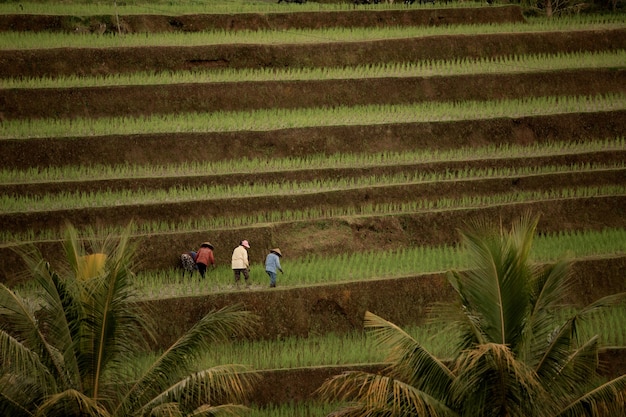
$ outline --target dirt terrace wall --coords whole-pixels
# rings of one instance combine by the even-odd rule
[[[607,150],[533,157],[529,156],[506,158],[475,159],[466,161],[448,161],[395,165],[374,166],[353,168],[334,168],[302,169],[291,171],[254,172],[254,182],[258,184],[264,183],[299,182],[316,180],[323,181],[371,176],[390,176],[414,172],[425,173],[441,173],[468,170],[508,168],[542,167],[566,165],[603,164],[616,166],[626,160],[626,150],[612,149]],[[160,190],[176,187],[192,187],[201,184],[208,186],[244,184],[250,181],[250,173],[230,173],[231,174],[195,175],[172,177],[138,177],[114,179],[98,179],[43,182],[0,184],[0,193],[9,196],[41,196],[55,193],[133,190]]]
[[[163,348],[170,345],[198,320],[210,311],[233,305],[239,305],[260,317],[260,325],[253,339],[274,339],[290,336],[304,337],[315,334],[338,333],[362,330],[364,311],[370,311],[400,326],[422,324],[428,316],[428,307],[437,302],[453,300],[454,292],[442,273],[401,278],[359,281],[328,285],[310,286],[299,288],[284,288],[278,287],[274,289],[218,293],[204,296],[172,298],[142,303],[159,320],[157,345]],[[603,296],[626,291],[626,285],[622,273],[626,267],[626,257],[620,257],[593,259],[575,262],[573,270],[575,286],[571,302],[581,307]]]
[[[132,218],[138,225],[165,220],[174,224],[201,218],[220,218],[236,216],[250,216],[269,213],[275,210],[296,211],[306,208],[317,208],[329,213],[334,209],[370,204],[399,204],[415,202],[417,195],[421,201],[438,200],[445,198],[459,198],[465,196],[489,196],[497,194],[535,192],[581,187],[598,187],[624,184],[626,180],[626,167],[603,170],[526,175],[515,177],[466,179],[408,184],[384,185],[332,190],[328,191],[318,189],[314,191],[303,189],[299,193],[288,190],[273,195],[242,197],[224,197],[200,196],[198,201],[170,201],[143,203],[129,203],[99,207],[84,207],[44,211],[22,212],[0,214],[0,228],[5,231],[16,232],[45,229],[62,230],[68,222],[80,228],[92,225],[125,226]]]
[[[415,151],[421,149],[439,150],[496,145],[503,143],[526,145],[559,141],[575,141],[622,137],[626,129],[626,110],[615,111],[459,121],[295,128],[266,131],[244,131],[236,132],[144,134],[85,137],[18,139],[0,140],[0,166],[9,169],[88,164],[158,164],[218,161],[246,158],[284,157],[342,153],[367,153]]]
[[[406,105],[424,102],[499,100],[551,96],[597,95],[626,92],[626,70],[614,69],[585,69],[511,74],[488,74],[428,77],[400,77],[334,80],[234,82],[138,86],[87,87],[78,88],[0,89],[0,106],[5,119],[125,117],[191,112],[244,111],[271,108],[295,109],[300,108],[369,105]]]
[[[294,403],[319,400],[315,392],[325,380],[344,372],[355,371],[361,371],[373,373],[383,373],[385,364],[369,364],[365,365],[343,366],[332,366],[275,370],[260,371],[261,380],[251,394],[250,403],[259,406],[265,406],[276,404]],[[600,374],[610,379],[626,374],[626,356],[623,349],[609,349],[600,352],[599,358]]]
[[[286,30],[296,28],[318,29],[332,27],[372,27],[462,24],[473,24],[519,22],[524,22],[521,7],[513,5],[485,8],[420,9],[390,10],[368,10],[297,12],[292,8],[288,12],[220,14],[188,14],[176,16],[160,15],[125,15],[123,6],[119,6],[119,16],[106,15],[96,16],[65,16],[14,14],[0,15],[0,31],[18,31],[89,32],[99,32],[103,30],[102,24],[106,25],[103,33],[119,33],[191,32],[213,30]]]
[[[156,270],[174,267],[183,251],[198,247],[199,243],[209,240],[215,245],[216,263],[229,265],[232,249],[243,239],[248,239],[252,245],[249,253],[252,264],[262,263],[269,249],[278,245],[288,259],[294,260],[312,253],[319,255],[368,251],[373,249],[390,250],[413,246],[453,244],[458,243],[458,229],[464,228],[467,221],[478,218],[502,219],[503,224],[509,224],[514,219],[527,212],[541,215],[538,233],[578,230],[601,230],[608,227],[626,227],[626,196],[613,196],[498,205],[473,209],[438,211],[407,215],[372,217],[356,217],[349,219],[329,219],[306,222],[298,222],[225,230],[201,230],[193,232],[146,235],[139,237],[142,253],[150,253],[150,258],[139,265],[136,270]],[[9,246],[0,247],[0,281],[8,285],[14,285],[28,278],[18,255]],[[61,245],[57,242],[43,242],[36,245],[53,266],[63,257]]]
[[[448,35],[360,42],[334,42],[309,44],[243,45],[218,45],[196,46],[97,48],[62,48],[31,50],[0,50],[0,77],[32,77],[74,75],[104,75],[116,73],[192,70],[226,68],[275,68],[328,67],[415,61],[433,59],[456,59],[544,53],[561,53],[583,51],[612,51],[626,48],[626,29],[609,30],[587,30],[556,32],[479,34],[470,36],[464,35]]]

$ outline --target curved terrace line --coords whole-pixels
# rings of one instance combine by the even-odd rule
[[[401,152],[386,152],[378,154],[353,154],[339,153],[331,155],[318,154],[305,157],[273,158],[257,158],[251,159],[201,162],[163,165],[99,165],[32,168],[24,170],[16,170],[4,169],[0,170],[0,184],[39,184],[46,183],[135,179],[148,179],[156,177],[173,177],[177,178],[219,176],[234,174],[255,174],[281,172],[387,167],[401,165],[411,165],[465,161],[470,162],[508,160],[515,158],[526,158],[556,156],[571,156],[601,152],[626,151],[626,142],[624,137],[611,139],[576,142],[567,141],[540,143],[529,145],[502,144],[479,147],[466,147],[435,151],[429,149]]]
[[[261,196],[288,196],[360,189],[365,188],[465,181],[479,181],[485,179],[500,179],[507,178],[516,179],[558,174],[621,171],[625,169],[626,163],[600,164],[507,168],[467,169],[456,171],[428,173],[418,172],[348,178],[305,181],[293,181],[248,185],[208,185],[176,187],[165,190],[126,190],[95,192],[67,192],[38,196],[0,196],[0,213],[7,214],[22,212],[45,212],[81,208],[112,207],[128,205],[136,205],[176,203],[223,199],[246,198]]]
[[[247,131],[265,131],[300,127],[362,125],[491,119],[503,117],[519,117],[541,115],[609,111],[626,109],[626,94],[615,93],[595,96],[555,96],[485,101],[437,102],[425,102],[409,105],[383,105],[339,106],[332,108],[268,109],[240,112],[224,112],[171,114],[132,118],[128,117],[119,117],[92,119],[63,119],[11,120],[0,123],[0,139],[18,139],[62,137],[66,138],[120,134],[226,132]]]
[[[262,68],[220,69],[208,71],[144,72],[125,74],[112,74],[104,76],[73,76],[30,78],[16,78],[0,79],[0,88],[7,89],[68,88],[181,84],[244,83],[263,81],[277,81],[332,80],[348,79],[430,77],[476,74],[494,74],[529,73],[576,69],[623,68],[626,64],[626,50],[574,53],[538,54],[497,57],[470,58],[450,60],[436,60],[396,63],[384,63],[351,67],[301,68]]]
[[[167,234],[182,233],[203,230],[222,230],[271,224],[276,225],[283,223],[315,221],[334,218],[355,217],[365,218],[375,216],[384,216],[472,209],[515,204],[556,201],[584,198],[626,196],[626,187],[614,185],[612,186],[595,186],[537,191],[517,191],[506,193],[495,193],[488,195],[472,195],[455,198],[442,198],[435,200],[416,200],[408,202],[384,203],[369,203],[346,207],[307,207],[300,210],[276,210],[245,215],[216,216],[191,219],[184,222],[174,223],[159,221],[149,221],[131,225],[134,236],[148,236],[156,234]],[[60,236],[58,229],[41,228],[36,230],[27,230],[20,232],[0,230],[0,247],[9,247],[18,244],[59,240]],[[103,232],[116,234],[122,229],[117,226],[103,227]],[[85,230],[90,228],[81,227]]]
[[[524,23],[497,23],[477,25],[424,26],[373,28],[326,28],[318,30],[296,29],[281,31],[216,31],[181,33],[128,34],[120,36],[84,34],[4,32],[0,33],[0,50],[17,50],[58,49],[62,44],[64,48],[88,48],[93,49],[106,48],[159,47],[183,47],[213,45],[273,45],[325,43],[377,41],[381,40],[458,35],[472,35],[502,33],[528,33],[570,31],[587,31],[623,29],[626,19],[620,14],[600,17],[579,15],[575,17],[546,19],[530,19]]]

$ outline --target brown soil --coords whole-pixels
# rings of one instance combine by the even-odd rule
[[[507,143],[526,145],[559,141],[575,141],[621,137],[626,130],[626,110],[606,112],[574,113],[557,115],[444,122],[317,127],[263,131],[247,131],[219,133],[170,134],[143,134],[120,136],[0,140],[0,166],[16,169],[52,166],[106,164],[159,164],[273,157],[279,158],[320,154],[351,153],[355,152],[374,154],[388,151],[397,152],[424,149],[446,149]]]
[[[428,307],[436,302],[451,301],[454,293],[443,274],[429,274],[386,280],[371,280],[347,282],[330,285],[295,288],[285,288],[231,291],[208,295],[165,299],[141,304],[159,318],[159,347],[169,346],[200,318],[209,311],[231,305],[240,304],[263,319],[253,338],[273,340],[283,337],[323,334],[329,331],[339,333],[362,330],[365,310],[370,311],[400,326],[424,323],[428,317]],[[607,282],[604,277],[618,273],[626,267],[626,255],[617,257],[582,260],[574,263],[573,274],[575,286],[570,302],[581,307],[603,296],[619,291],[626,291],[626,282],[622,281],[617,285]]]
[[[510,168],[539,167],[594,164],[619,164],[626,160],[626,150],[603,151],[533,157],[479,159],[463,161],[448,161],[427,163],[351,168],[302,169],[290,171],[281,171],[255,172],[252,181],[249,173],[241,173],[168,177],[163,176],[84,180],[17,183],[11,184],[0,184],[0,194],[16,196],[30,196],[34,197],[38,195],[75,192],[160,190],[178,187],[183,188],[187,187],[229,185],[235,185],[254,182],[254,184],[313,181],[326,181],[373,176],[390,176],[402,174],[409,175],[416,172],[425,174],[434,173],[456,172],[467,170]]]
[[[523,33],[506,33],[466,36],[462,35],[453,35],[361,42],[335,43],[264,45],[214,45],[194,47],[175,46],[170,47],[88,48],[60,48],[41,50],[0,50],[0,77],[31,77],[73,75],[104,75],[116,73],[168,71],[227,68],[270,68],[329,67],[415,61],[420,60],[469,58],[562,52],[620,50],[626,48],[626,28],[617,30],[562,32]]]
[[[417,195],[422,200],[437,200],[443,198],[457,198],[465,196],[484,196],[514,192],[539,191],[550,189],[558,190],[569,187],[603,186],[626,183],[626,168],[606,171],[581,172],[523,176],[518,177],[460,180],[445,182],[441,181],[419,184],[393,185],[331,191],[307,192],[291,192],[268,196],[212,198],[198,201],[139,204],[128,204],[115,206],[4,214],[0,215],[0,227],[5,231],[18,232],[30,229],[62,229],[67,222],[81,228],[91,225],[125,226],[131,218],[138,224],[157,222],[163,218],[163,213],[168,213],[168,221],[176,223],[203,217],[219,217],[252,215],[266,213],[278,209],[285,211],[296,211],[306,207],[317,207],[329,211],[333,208],[345,207],[348,203],[355,206],[363,204],[410,203]]]
[[[463,228],[468,220],[474,218],[484,218],[501,219],[504,225],[527,211],[541,215],[539,229],[540,233],[580,230],[601,230],[607,227],[623,227],[626,213],[626,197],[608,197],[582,198],[498,205],[473,209],[447,210],[392,216],[370,216],[350,218],[332,218],[315,221],[253,226],[223,230],[210,230],[165,234],[154,234],[138,237],[142,244],[142,252],[151,254],[150,261],[141,266],[145,269],[162,269],[176,266],[180,252],[171,248],[192,248],[209,237],[215,248],[216,263],[229,264],[232,246],[244,236],[255,244],[249,252],[252,263],[258,264],[263,261],[268,249],[278,244],[289,258],[293,260],[311,253],[319,255],[333,255],[339,253],[368,251],[377,248],[381,250],[399,249],[406,246],[453,244],[458,242],[458,229]],[[1,247],[0,252],[0,271],[3,282],[12,285],[23,279],[23,265],[16,254],[8,247]],[[44,242],[36,245],[54,266],[56,259],[62,259],[62,249],[59,242]],[[107,225],[108,223],[97,220],[95,225]],[[623,277],[619,275],[614,278],[621,283]]]
[[[0,141],[0,166],[19,169],[85,164],[158,164],[263,157],[283,157],[344,152],[380,153],[424,149],[447,149],[505,143],[527,144],[622,137],[626,131],[626,111],[603,112],[451,122],[321,127],[258,132],[140,135],[73,138],[50,138]],[[589,94],[624,91],[625,71],[621,68],[614,71],[578,71],[516,75],[367,80],[367,87],[360,81],[219,84],[56,90],[0,90],[0,120],[27,118],[99,116],[197,110],[260,108],[263,101],[285,107],[513,97],[549,94]],[[342,43],[222,46],[0,51],[0,77],[31,77],[193,69],[343,66],[415,60],[626,49],[626,28],[618,30],[452,36]],[[141,236],[142,251],[151,255],[149,268],[162,269],[175,265],[180,252],[210,238],[215,245],[218,264],[228,264],[233,245],[244,236],[254,243],[249,255],[254,265],[262,262],[268,248],[279,245],[291,260],[312,253],[327,255],[372,249],[389,250],[421,245],[457,244],[458,230],[473,218],[500,219],[505,224],[527,211],[541,215],[539,233],[625,227],[626,196],[591,197],[391,216],[350,217],[215,230]],[[194,297],[165,299],[145,303],[160,319],[158,346],[167,346],[202,315],[217,307],[240,303],[263,318],[258,338],[351,331],[362,328],[363,311],[370,310],[400,325],[422,323],[427,307],[434,301],[449,300],[452,292],[441,274],[389,280],[363,281],[302,288],[253,289]],[[2,230],[60,226],[68,218],[77,224],[108,225],[129,221],[166,220],[171,222],[189,217],[243,213],[310,206],[338,207],[366,202],[389,202],[536,189],[548,190],[578,184],[624,184],[624,170],[605,172],[455,182],[424,186],[377,187],[358,191],[179,204],[76,210],[0,217]],[[477,9],[477,13],[446,10],[320,14],[157,17],[122,17],[123,31],[191,31],[227,25],[228,29],[388,25],[454,23],[458,21],[520,21],[522,12],[516,7]],[[571,302],[585,304],[607,294],[625,290],[626,256],[579,261],[574,268],[576,290]],[[322,170],[249,176],[138,179],[114,184],[111,188],[167,187],[191,181],[247,183],[287,179],[352,177],[375,171],[351,170]],[[290,388],[278,395],[261,387],[252,400],[256,403],[308,400],[313,388],[337,369],[315,369],[265,373],[267,380]],[[0,30],[96,31],[104,23],[112,31],[111,17],[0,16]],[[602,162],[624,160],[624,152],[505,161],[507,165],[570,163],[587,159]],[[16,254],[5,246],[0,248],[0,281],[12,285],[22,280],[22,266]],[[0,189],[4,193],[41,193],[42,186],[53,192],[111,186],[107,183],[41,185],[35,182],[29,186]],[[62,256],[59,242],[41,242],[37,246],[54,265]],[[469,163],[392,167],[387,172],[410,172],[416,169],[457,169]],[[623,356],[611,354],[612,370],[623,369]],[[495,161],[476,161],[473,166],[494,166]]]
[[[268,370],[260,373],[262,380],[256,387],[251,397],[251,403],[257,406],[267,406],[271,404],[281,404],[293,402],[311,401],[313,399],[319,399],[315,392],[323,382],[329,378],[347,371],[361,371],[375,373],[382,373],[385,364],[370,364],[368,365],[342,366],[314,367],[284,370]],[[622,349],[610,349],[599,354],[600,366],[604,375],[609,378],[614,378],[626,374],[626,362],[624,353]],[[282,388],[277,390],[277,386]]]
[[[347,12],[335,11],[304,12],[272,13],[253,13],[189,15],[176,16],[156,15],[124,15],[122,9],[119,17],[121,33],[190,32],[213,30],[287,30],[295,28],[317,29],[335,27],[375,27],[431,25],[503,23],[508,22],[523,22],[522,9],[517,6],[503,6],[486,9],[477,8],[440,10],[407,9],[403,10],[355,10]],[[100,32],[105,23],[105,33],[118,33],[117,20],[114,16],[72,16],[18,15],[0,15],[0,31],[11,31]]]
[[[626,92],[626,69],[593,69],[589,70],[559,71],[523,74],[467,75],[463,76],[356,79],[317,81],[283,81],[192,84],[79,88],[8,89],[0,90],[0,104],[5,119],[67,118],[89,118],[123,116],[127,117],[190,112],[247,111],[267,108],[268,101],[275,108],[328,107],[366,105],[399,105],[425,102],[510,99],[565,95],[595,95],[611,93]]]

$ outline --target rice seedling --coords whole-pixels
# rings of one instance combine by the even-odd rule
[[[0,33],[0,49],[11,50],[57,48],[61,45],[74,48],[95,48],[165,46],[194,46],[228,44],[300,44],[325,42],[329,43],[342,42],[360,42],[372,40],[393,39],[433,36],[490,34],[507,32],[514,33],[555,31],[623,29],[625,18],[618,13],[610,15],[594,16],[580,15],[549,19],[531,19],[523,23],[501,23],[435,26],[406,26],[373,28],[345,27],[326,28],[313,30],[307,29],[297,29],[274,31],[267,30],[255,31],[246,30],[238,31],[218,31],[175,33],[127,34],[123,36],[107,35],[95,36],[91,34],[41,33],[6,32]]]
[[[331,412],[340,408],[340,405],[320,402],[307,401],[303,403],[294,403],[272,404],[262,407],[254,406],[246,413],[246,417],[321,417],[330,415]]]
[[[239,173],[256,174],[260,173],[302,170],[314,170],[334,168],[362,168],[440,162],[491,160],[510,158],[527,158],[554,155],[574,155],[592,152],[622,151],[626,149],[625,137],[600,140],[572,141],[560,141],[522,145],[504,143],[479,147],[464,147],[442,150],[425,149],[401,152],[388,152],[373,154],[354,154],[338,153],[330,155],[317,154],[300,157],[276,158],[260,158],[201,162],[161,165],[133,165],[129,164],[115,165],[88,165],[53,167],[41,167],[22,170],[0,169],[0,184],[39,183],[61,181],[82,181],[130,178],[177,177],[207,175],[221,175]]]
[[[385,353],[376,347],[373,339],[364,331],[355,331],[341,334],[330,333],[305,337],[289,336],[271,340],[238,340],[227,343],[214,344],[196,364],[197,370],[227,363],[242,363],[256,370],[265,370],[288,369],[323,366],[381,364],[385,359]],[[582,337],[599,334],[602,346],[617,348],[626,347],[622,342],[624,332],[619,330],[626,328],[626,306],[619,305],[609,309],[601,318],[598,314],[581,323],[579,330]],[[405,325],[403,329],[434,355],[441,358],[451,357],[459,337],[457,333],[439,324]],[[151,364],[160,352],[146,353],[136,358],[141,363]],[[571,308],[557,314],[565,318],[565,313],[570,314],[575,313]],[[619,326],[612,329],[611,324]]]
[[[74,1],[70,3],[49,1],[21,1],[22,8],[15,2],[0,3],[0,14],[36,14],[59,15],[91,16],[120,14],[125,15],[151,14],[160,15],[205,14],[266,13],[283,13],[307,11],[346,11],[355,10],[350,2],[330,3],[312,2],[301,4],[290,7],[286,4],[279,4],[274,1],[232,1],[209,0],[177,1],[163,0],[111,2]],[[381,3],[359,6],[360,10],[399,10],[406,9],[402,3]],[[437,5],[438,8],[467,8],[484,6],[482,2],[472,1]],[[433,6],[420,5],[416,3],[412,7],[419,8]]]
[[[574,69],[620,68],[626,61],[626,51],[622,50],[607,51],[525,55],[505,56],[499,57],[463,58],[452,60],[433,60],[397,63],[384,63],[351,67],[295,68],[228,69],[207,71],[143,72],[124,74],[112,74],[104,76],[76,76],[29,78],[9,78],[0,80],[0,88],[70,88],[133,85],[166,85],[171,84],[282,81],[327,80],[396,77],[427,77],[481,74],[527,73]]]
[[[84,137],[104,135],[127,135],[136,134],[214,132],[259,131],[294,128],[347,125],[362,125],[492,119],[502,117],[520,117],[538,115],[593,112],[620,110],[626,108],[626,95],[621,93],[591,96],[579,96],[537,97],[490,101],[426,102],[407,105],[383,105],[339,106],[331,108],[263,109],[253,111],[171,114],[132,118],[128,117],[99,118],[17,120],[4,121],[0,126],[0,139],[22,139],[46,137]]]
[[[363,217],[397,215],[435,211],[453,210],[486,207],[505,204],[558,200],[566,198],[582,198],[623,195],[626,191],[625,186],[608,186],[604,187],[582,187],[575,189],[567,188],[558,190],[518,192],[433,200],[420,200],[403,203],[386,203],[344,207],[311,207],[300,210],[275,211],[254,213],[249,215],[193,219],[180,223],[173,223],[166,221],[145,222],[134,226],[135,237],[141,238],[156,233],[181,233],[202,230],[215,230],[290,222],[321,220],[335,217],[358,216]],[[12,246],[26,242],[41,242],[61,239],[57,229],[39,229],[15,233],[4,230],[0,231],[0,247]],[[119,227],[104,227],[101,232],[114,234],[119,232]]]
[[[466,169],[457,171],[435,172],[414,172],[391,175],[381,175],[305,181],[299,182],[258,183],[252,184],[176,187],[165,190],[126,190],[94,192],[67,192],[37,196],[26,196],[16,197],[4,195],[0,196],[0,213],[35,212],[74,209],[82,209],[92,207],[110,207],[126,205],[159,204],[241,198],[259,196],[296,195],[374,187],[401,185],[469,181],[491,178],[515,178],[570,173],[592,172],[624,169],[624,163],[609,164],[578,164],[562,166],[550,166],[489,169]]]
[[[210,351],[196,363],[197,369],[202,369],[226,363],[238,363],[247,365],[256,370],[267,370],[297,368],[316,366],[353,365],[359,364],[382,363],[385,359],[384,353],[377,349],[372,339],[364,331],[356,331],[343,334],[328,333],[323,335],[312,335],[306,338],[291,336],[270,340],[238,340],[227,343],[213,344]],[[452,354],[453,341],[457,337],[454,333],[443,332],[441,328],[429,324],[419,326],[407,326],[404,330],[422,343],[424,347],[442,357]],[[148,364],[160,353],[155,352],[148,354],[142,355],[137,359]]]
[[[281,277],[281,287],[294,287],[357,281],[386,279],[437,273],[441,273],[450,269],[464,269],[469,264],[463,252],[456,247],[444,245],[434,247],[422,246],[389,251],[346,253],[323,257],[312,255],[296,259],[285,259],[281,262],[286,272]],[[566,255],[573,259],[582,259],[599,256],[623,256],[626,252],[626,229],[609,228],[601,231],[585,231],[563,232],[538,236],[535,240],[532,254],[535,262],[549,262]],[[212,293],[239,290],[233,283],[231,265],[219,265],[202,280],[198,274],[191,278],[182,280],[180,272],[172,269],[137,273],[136,284],[142,299],[156,299],[183,296],[195,296]],[[252,264],[251,269],[251,283],[255,289],[266,288],[266,275],[262,264]],[[24,288],[28,289],[28,283]]]

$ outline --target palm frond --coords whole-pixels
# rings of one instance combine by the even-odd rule
[[[225,405],[211,406],[202,406],[192,412],[187,414],[187,417],[209,417],[228,416],[232,416],[236,417],[242,415],[242,413],[246,413],[249,409],[248,407],[238,404],[223,404]]]
[[[445,416],[454,417],[458,414],[443,402],[412,386],[396,379],[386,376],[357,371],[349,371],[335,376],[324,382],[316,393],[323,398],[328,400],[353,403],[342,410],[339,410],[331,415],[352,416],[417,416]]]
[[[463,285],[464,275],[459,271],[452,270],[447,272],[446,277],[458,293],[459,302],[446,305],[442,304],[434,308],[432,312],[441,312],[445,313],[439,319],[444,321],[448,320],[448,325],[455,325],[460,331],[460,338],[457,349],[459,351],[471,348],[473,345],[488,343],[487,336],[482,328],[483,322],[478,314],[469,308],[472,304],[465,294]],[[455,309],[458,311],[456,315],[451,312]]]
[[[553,332],[542,351],[542,355],[537,361],[532,364],[535,372],[541,380],[550,381],[554,379],[562,370],[563,365],[568,359],[571,353],[572,347],[572,327],[575,319],[570,319],[564,323]]]
[[[116,413],[128,414],[132,410],[143,405],[169,387],[173,385],[190,372],[190,367],[202,352],[207,350],[212,342],[229,338],[234,334],[249,334],[256,323],[255,316],[248,312],[241,310],[239,306],[230,306],[209,313],[201,319],[158,358],[130,388],[118,406]]]
[[[523,328],[525,313],[528,307],[529,282],[532,271],[528,263],[529,250],[536,225],[538,220],[525,217],[514,223],[510,233],[495,233],[493,225],[485,222],[475,222],[472,228],[461,232],[463,245],[471,260],[470,269],[456,276],[458,291],[462,292],[462,301],[467,313],[481,321],[480,329],[486,337],[485,341],[515,346]]]
[[[15,417],[29,417],[33,416],[32,410],[23,405],[27,404],[31,406],[35,405],[31,403],[24,403],[21,399],[16,399],[13,392],[9,392],[4,388],[0,390],[0,415]],[[0,378],[0,386],[13,386],[13,380],[7,380],[7,378]]]
[[[386,347],[389,351],[387,361],[391,363],[392,375],[413,386],[420,390],[424,390],[433,397],[441,399],[446,397],[454,376],[445,364],[429,352],[412,337],[395,325],[370,312],[365,312],[364,325],[367,330],[374,335],[379,344]]]
[[[611,308],[624,303],[626,300],[626,292],[622,292],[620,293],[612,294],[601,298],[582,308],[576,314],[577,321],[583,322],[592,319],[596,319],[600,316],[609,312]]]
[[[153,414],[151,410],[164,404],[175,402],[185,414],[204,406],[206,412],[210,408],[225,404],[243,403],[259,378],[258,374],[250,371],[247,367],[240,365],[222,365],[191,374],[177,383],[161,392],[142,407],[140,414],[146,415]]]
[[[549,403],[546,395],[534,372],[523,363],[517,360],[511,350],[506,345],[493,343],[479,346],[461,353],[455,364],[455,371],[457,377],[453,385],[454,400],[455,408],[463,410],[466,415],[479,416],[497,416],[504,415],[513,417],[540,416],[549,411]]]
[[[135,350],[147,345],[145,338],[145,322],[137,307],[130,303],[133,299],[132,273],[130,266],[135,255],[135,248],[129,242],[131,224],[117,237],[107,237],[108,245],[104,249],[105,260],[100,266],[95,276],[80,276],[79,280],[83,293],[83,301],[85,316],[82,322],[80,349],[80,367],[85,384],[84,390],[95,398],[99,397],[99,390],[105,370],[109,368],[113,361],[124,361]],[[72,227],[68,225],[67,240],[65,246],[73,248],[67,251],[72,256],[85,257],[86,250],[80,242],[71,240],[77,239]],[[98,239],[91,243],[92,247],[98,248]],[[81,264],[77,261],[77,268]]]
[[[78,391],[71,389],[50,396],[38,409],[34,417],[44,417],[52,415],[76,415],[92,417],[109,417],[110,415],[107,410],[103,408],[97,400],[89,397]]]
[[[622,375],[595,388],[574,399],[553,416],[557,417],[613,417],[626,415],[626,375]]]
[[[556,322],[555,312],[565,304],[565,300],[572,288],[571,271],[571,262],[563,259],[555,263],[538,269],[534,274],[530,285],[531,291],[529,299],[530,306],[527,320],[523,330],[522,337],[519,344],[515,350],[521,359],[532,366],[535,366],[553,339],[552,335],[556,328],[561,325]]]
[[[49,344],[39,326],[38,320],[35,316],[34,307],[30,305],[23,299],[14,292],[4,285],[0,283],[0,317],[3,323],[10,323],[10,326],[5,329],[8,333],[32,352],[39,357],[39,361],[46,367],[47,371],[53,374],[54,379],[60,382],[67,382],[66,374],[63,367],[61,355],[53,346]]]
[[[31,350],[22,343],[3,330],[0,330],[0,375],[4,376],[11,375],[30,375],[32,381],[42,388],[44,394],[51,390],[45,388],[49,386],[54,387],[56,383],[48,368],[40,361],[39,355]],[[0,391],[3,392],[12,386],[2,384]],[[11,385],[16,385],[20,381],[12,381]]]

